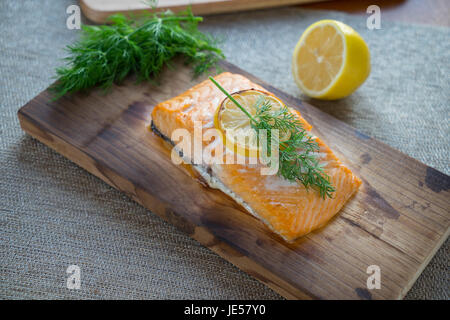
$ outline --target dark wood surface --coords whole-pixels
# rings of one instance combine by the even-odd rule
[[[370,0],[336,0],[334,1],[327,1],[318,3],[301,5],[302,7],[310,9],[335,10],[357,15],[367,15],[366,11],[368,6],[375,4],[379,6],[381,10],[381,20],[385,19],[410,23],[435,25],[440,26],[450,26],[450,0],[380,0],[376,1]]]
[[[170,150],[165,142],[149,130],[150,113],[154,105],[182,92],[202,79],[192,80],[190,71],[181,66],[163,73],[160,86],[155,87],[147,83],[135,84],[131,78],[120,86],[116,86],[106,95],[99,90],[67,97],[52,103],[49,91],[44,91],[20,109],[18,114],[22,128],[28,133],[165,219],[243,270],[288,298],[313,299],[393,299],[402,298],[449,234],[450,202],[450,178],[443,174],[361,133],[333,117],[274,88],[228,63],[223,63],[223,69],[240,73],[274,93],[289,105],[297,108],[314,127],[313,133],[321,137],[333,150],[364,182],[359,192],[329,224],[291,244],[284,242],[222,192],[206,187],[197,181],[188,167],[174,165],[170,160]],[[367,290],[366,283],[368,275],[366,271],[369,265],[378,265],[381,269],[381,290]]]

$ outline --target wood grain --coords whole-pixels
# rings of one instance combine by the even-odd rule
[[[329,224],[291,244],[284,242],[222,192],[206,187],[197,181],[189,168],[175,165],[170,161],[170,150],[164,141],[149,130],[150,114],[154,105],[184,91],[202,79],[192,80],[190,71],[181,65],[173,70],[164,70],[159,87],[146,83],[136,84],[132,78],[113,88],[107,95],[98,90],[66,97],[52,103],[49,91],[44,91],[20,109],[18,115],[22,128],[28,133],[165,219],[243,270],[269,286],[287,298],[306,299],[398,299],[404,296],[434,254],[449,235],[450,183],[449,177],[363,134],[312,106],[290,96],[244,72],[235,66],[225,62],[221,64],[225,70],[243,75],[274,93],[289,105],[297,108],[314,127],[313,132],[324,140],[333,150],[364,182],[359,192]],[[381,290],[368,290],[366,268],[371,265],[378,265],[381,269]]]
[[[275,7],[310,2],[325,1],[323,0],[164,0],[158,1],[157,10],[165,11],[169,9],[175,12],[183,10],[190,6],[195,14],[203,15],[258,9]],[[138,14],[149,10],[149,6],[145,4],[143,0],[130,0],[126,1],[120,0],[80,0],[80,6],[85,16],[96,23],[104,23],[109,16],[116,13],[133,14]]]
[[[447,0],[380,0],[375,3],[373,0],[336,0],[332,1],[326,0],[270,0],[266,1],[232,0],[193,0],[195,13],[204,15],[218,13],[266,8],[276,6],[298,4],[302,7],[308,9],[331,10],[340,11],[355,15],[363,16],[367,16],[366,10],[369,5],[376,4],[381,8],[382,21],[385,19],[417,24],[425,24],[441,26],[450,26],[450,2]],[[143,1],[139,0],[124,1],[120,0],[80,0],[80,5],[85,15],[91,20],[98,23],[104,23],[107,17],[111,14],[118,12],[129,12],[138,13],[144,9]],[[168,0],[163,8],[170,8],[175,11],[184,9],[187,0]]]

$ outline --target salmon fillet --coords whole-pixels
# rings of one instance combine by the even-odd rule
[[[331,182],[336,190],[333,194],[333,198],[322,198],[317,191],[312,189],[306,190],[302,183],[293,183],[277,175],[261,175],[260,170],[261,164],[202,164],[192,166],[206,181],[210,187],[219,189],[230,196],[253,215],[263,221],[268,227],[287,241],[291,242],[300,237],[322,226],[336,214],[359,188],[362,181],[340,162],[327,145],[317,138],[320,149],[317,155],[324,165],[324,170],[330,177]],[[225,96],[211,81],[206,80],[178,96],[157,105],[152,112],[152,126],[162,135],[170,139],[174,130],[183,127],[193,134],[194,126],[194,121],[201,121],[203,128],[212,128],[215,111]],[[214,77],[229,93],[250,89],[268,91],[240,75],[226,72]],[[311,126],[295,110],[306,130],[311,130]],[[204,147],[208,145],[214,142],[204,142]]]

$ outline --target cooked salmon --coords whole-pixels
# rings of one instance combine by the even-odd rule
[[[320,196],[319,192],[313,189],[306,189],[302,184],[288,181],[277,175],[261,175],[260,168],[261,164],[214,164],[206,163],[193,166],[212,188],[217,188],[229,195],[253,215],[261,220],[272,230],[286,240],[290,242],[322,226],[336,214],[359,188],[361,180],[348,169],[319,138],[316,138],[320,148],[317,155],[336,190],[332,198]],[[217,108],[225,96],[211,81],[206,80],[178,96],[157,105],[152,112],[152,125],[160,134],[170,139],[174,130],[182,128],[193,133],[195,121],[200,121],[205,129],[213,127],[213,118]],[[268,91],[240,75],[226,72],[215,77],[216,81],[230,93],[251,89]],[[296,112],[306,130],[311,130],[311,126]],[[205,146],[217,141],[204,142]],[[189,162],[193,159],[184,159]]]

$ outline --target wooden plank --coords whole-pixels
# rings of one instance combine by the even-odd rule
[[[170,160],[170,150],[166,144],[148,128],[152,108],[158,103],[181,93],[202,79],[192,80],[190,70],[181,65],[174,69],[164,70],[159,87],[146,83],[136,84],[132,78],[113,88],[107,95],[98,90],[66,97],[52,103],[49,91],[44,91],[18,111],[22,129],[165,219],[243,270],[288,298],[315,299],[396,299],[404,296],[434,254],[449,235],[450,177],[411,158],[369,137],[310,105],[288,95],[230,64],[223,62],[222,69],[242,74],[275,94],[289,105],[297,108],[314,127],[313,132],[324,140],[352,171],[364,180],[363,186],[357,194],[329,224],[291,244],[284,242],[222,192],[206,187],[197,181],[188,167],[174,165]],[[381,270],[381,290],[367,290],[366,283],[368,275],[366,271],[369,265],[378,265]]]
[[[195,14],[199,14],[203,15],[258,9],[282,6],[304,3],[316,2],[325,0],[161,0],[157,2],[157,9],[162,11],[169,10],[176,12],[183,10],[190,6]],[[80,0],[80,5],[83,12],[89,19],[97,23],[104,23],[109,16],[116,13],[133,14],[138,14],[149,10],[149,6],[142,0],[130,0],[126,1],[120,0]]]

